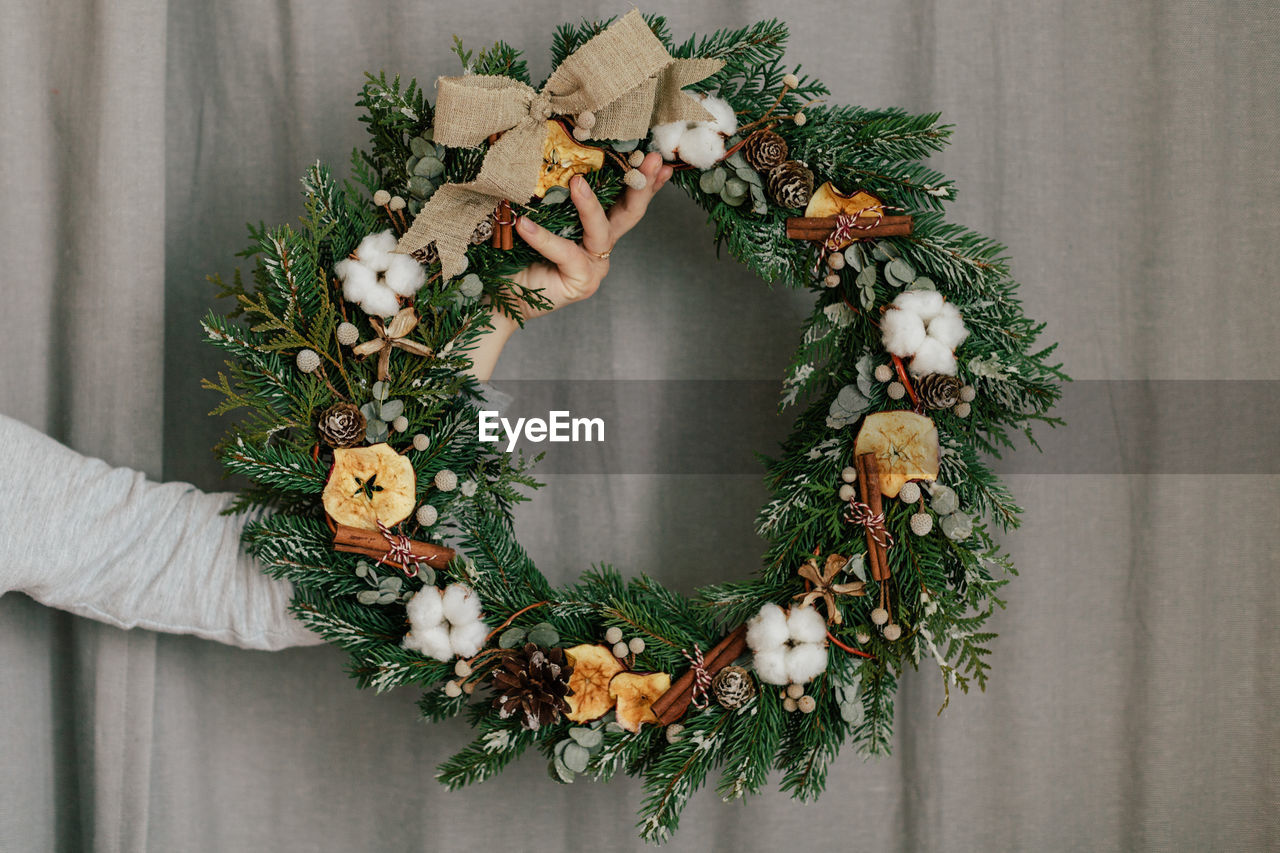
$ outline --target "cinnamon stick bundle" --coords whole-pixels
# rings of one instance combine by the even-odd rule
[[[868,505],[873,513],[878,515],[883,513],[883,504],[879,481],[879,472],[877,459],[873,453],[866,453],[855,456],[855,467],[857,474],[859,494],[863,502]],[[887,556],[887,549],[877,542],[872,531],[868,529],[866,533],[868,557],[872,579],[876,581],[885,581],[891,576]]]
[[[822,241],[827,239],[835,228],[836,217],[788,217],[786,221],[786,236],[790,239]],[[859,228],[855,231],[857,239],[893,236],[906,236],[912,234],[913,218],[905,215],[893,216],[881,216],[879,223],[866,228]]]
[[[362,529],[340,524],[335,526],[333,544],[334,550],[380,559],[388,553],[390,544],[380,531]],[[410,541],[411,552],[424,563],[436,568],[442,567],[452,560],[455,554],[454,549],[429,543]],[[385,563],[403,570],[405,566],[388,559]]]
[[[683,717],[691,703],[694,683],[694,670],[691,666],[671,686],[668,690],[653,703],[652,710],[662,725],[668,725],[677,721]],[[704,668],[712,676],[742,655],[746,648],[746,625],[744,624],[729,634],[713,647],[709,653],[704,656]]]

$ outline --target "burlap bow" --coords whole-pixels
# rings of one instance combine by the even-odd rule
[[[389,356],[394,347],[416,355],[429,356],[433,354],[430,348],[419,342],[407,339],[407,335],[415,329],[419,319],[413,307],[407,307],[400,310],[385,327],[379,318],[370,316],[369,321],[377,334],[376,338],[363,342],[353,348],[353,354],[363,357],[378,352],[377,379],[386,380],[389,374]]]
[[[434,242],[446,280],[465,270],[465,253],[476,225],[504,199],[523,204],[533,196],[541,167],[547,120],[555,115],[593,112],[596,120],[589,134],[595,139],[632,139],[646,136],[651,125],[679,120],[708,120],[712,116],[681,89],[716,72],[723,64],[720,60],[672,58],[635,9],[581,46],[561,63],[540,91],[508,77],[483,75],[439,78],[433,140],[449,147],[476,147],[494,134],[503,134],[489,149],[477,177],[471,183],[442,185],[432,196],[400,240],[396,251],[410,255]]]
[[[820,571],[815,559],[810,558],[798,569],[798,574],[813,586],[807,591],[796,595],[802,605],[810,606],[819,599],[823,599],[828,623],[842,624],[842,616],[836,605],[835,596],[844,594],[857,595],[865,595],[865,584],[860,581],[836,584],[831,582],[848,562],[848,558],[834,554],[828,557],[825,564],[825,571]]]

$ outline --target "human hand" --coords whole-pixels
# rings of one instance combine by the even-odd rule
[[[597,291],[609,268],[609,255],[619,239],[634,227],[644,215],[651,200],[672,175],[672,166],[664,165],[659,154],[650,152],[638,168],[647,180],[643,189],[628,188],[623,197],[606,213],[586,180],[579,176],[572,177],[569,188],[570,197],[580,216],[583,234],[581,242],[574,242],[551,233],[528,218],[520,217],[516,223],[516,229],[524,240],[545,258],[547,262],[533,264],[515,275],[512,280],[522,287],[538,291],[552,306],[548,309],[540,309],[521,303],[521,316],[526,320],[589,297]]]

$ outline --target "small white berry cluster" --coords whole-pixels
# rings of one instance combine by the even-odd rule
[[[621,659],[625,659],[630,655],[638,655],[644,652],[646,647],[645,641],[640,637],[625,638],[623,630],[616,625],[607,629],[605,633],[605,642],[610,646],[615,657]]]
[[[444,687],[444,693],[451,698],[456,698],[464,694],[470,695],[475,691],[476,681],[467,680],[474,672],[473,668],[467,660],[460,658],[455,662],[454,671],[456,678],[448,681]]]
[[[762,682],[775,685],[804,684],[821,674],[827,667],[826,632],[826,619],[812,606],[796,606],[787,611],[774,603],[763,605],[757,615],[748,621],[746,641],[754,656],[753,661],[757,674]]]
[[[894,378],[895,372],[889,364],[881,364],[876,367],[874,373],[876,380],[882,383],[887,383],[886,394],[891,399],[900,401],[907,393],[905,385],[901,382]],[[976,397],[976,389],[971,385],[966,384],[961,387],[958,393],[959,402],[951,409],[955,415],[962,418],[968,417],[971,412],[971,403]]]
[[[939,518],[939,526],[947,537],[955,541],[966,539],[972,532],[972,519],[959,511],[959,498],[955,491],[949,487],[938,483],[927,484],[930,497],[930,507]],[[919,510],[910,517],[910,526],[913,533],[919,536],[929,535],[933,528],[933,517],[925,511],[923,493],[919,484],[913,481],[904,484],[897,498],[905,504],[919,504]]]
[[[816,710],[816,701],[814,697],[805,693],[805,689],[802,684],[792,683],[785,688],[780,694],[784,711],[808,714]]]
[[[902,631],[900,624],[896,622],[890,622],[890,613],[885,607],[877,607],[871,612],[870,617],[873,624],[881,628],[881,632],[884,638],[892,643],[901,637]],[[866,636],[869,641],[869,636],[860,633],[858,641],[863,642],[862,637]]]
[[[488,626],[483,622],[479,596],[468,586],[458,583],[447,585],[443,591],[433,586],[424,587],[410,599],[406,607],[411,628],[402,641],[402,647],[418,651],[436,660],[447,661],[455,657],[468,658],[478,653],[483,646],[488,633]]]

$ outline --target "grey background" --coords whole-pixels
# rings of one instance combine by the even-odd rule
[[[298,215],[297,177],[316,156],[341,167],[363,136],[352,104],[366,68],[430,79],[458,68],[447,50],[454,32],[476,47],[501,37],[527,50],[535,75],[542,73],[554,24],[629,9],[617,3],[118,2],[5,0],[0,40],[0,236],[5,310],[0,315],[0,409],[109,462],[218,489],[221,477],[208,451],[221,427],[203,417],[213,400],[197,384],[219,361],[199,340],[198,319],[213,301],[204,274],[230,271],[246,220],[284,221]],[[1028,508],[1024,529],[1006,540],[1022,571],[996,624],[995,679],[986,694],[957,698],[939,720],[940,679],[928,670],[904,679],[893,758],[865,763],[850,751],[835,762],[825,799],[805,807],[773,792],[744,807],[697,795],[671,850],[1263,849],[1277,844],[1277,479],[1276,475],[1012,475],[1009,483]],[[1277,335],[1277,6],[1259,2],[728,2],[652,3],[682,35],[784,14],[793,25],[792,58],[831,84],[835,101],[942,112],[959,126],[952,147],[934,162],[962,188],[951,217],[1008,243],[1029,314],[1043,319],[1077,379],[1280,380]],[[432,780],[433,767],[466,737],[462,725],[421,726],[409,691],[382,697],[353,689],[333,648],[255,654],[189,638],[112,630],[7,595],[0,602],[0,850],[188,850],[633,849],[637,784],[554,786],[535,758],[477,789],[447,795]],[[717,260],[700,214],[672,190],[619,251],[600,297],[536,323],[510,343],[497,378],[780,379],[809,298],[765,287],[730,260]],[[751,525],[764,496],[758,476],[557,476],[519,516],[521,538],[553,582],[569,581],[595,560],[650,573],[681,589],[752,572],[763,548]],[[736,429],[706,410],[698,428]]]

